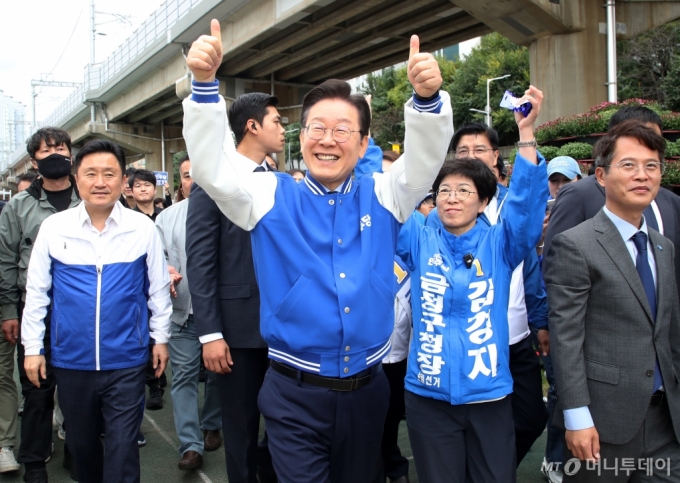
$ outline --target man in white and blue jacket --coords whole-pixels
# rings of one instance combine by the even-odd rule
[[[138,482],[140,477],[139,451],[137,436],[144,408],[145,369],[149,356],[148,341],[153,340],[152,358],[157,377],[164,371],[168,358],[167,344],[172,310],[169,292],[169,276],[159,235],[143,214],[126,209],[118,202],[121,193],[125,157],[121,148],[108,140],[94,140],[82,147],[75,160],[75,177],[82,202],[78,207],[52,215],[42,223],[29,262],[21,336],[26,355],[24,365],[28,379],[39,388],[46,375],[43,341],[47,314],[51,313],[50,325],[52,365],[59,389],[59,403],[68,425],[67,443],[75,458],[80,482]],[[100,436],[105,429],[105,455]]]
[[[184,101],[184,135],[193,164],[192,176],[232,222],[251,232],[255,267],[261,294],[261,331],[272,361],[257,402],[265,419],[274,466],[279,482],[371,482],[379,455],[381,432],[388,404],[388,384],[381,368],[381,360],[389,350],[393,321],[394,254],[398,230],[428,190],[445,157],[453,129],[450,101],[446,92],[438,92],[442,82],[436,59],[430,54],[419,53],[418,36],[412,37],[408,76],[416,92],[405,108],[406,152],[388,174],[375,174],[354,182],[350,174],[367,147],[371,111],[363,96],[353,95],[347,82],[330,80],[311,90],[303,99],[300,142],[308,174],[301,184],[285,173],[254,173],[235,149],[215,75],[222,58],[221,28],[213,19],[210,36],[203,36],[193,44],[186,61],[194,76],[192,98]]]

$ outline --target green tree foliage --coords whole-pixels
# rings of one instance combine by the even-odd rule
[[[180,185],[180,181],[179,162],[187,153],[187,151],[181,151],[172,155],[173,165],[173,172],[172,176],[173,182],[172,191],[176,191]]]
[[[287,161],[287,166],[292,167],[300,168],[300,161],[302,157],[300,150],[300,122],[295,122],[285,126],[286,131],[285,136],[285,146],[284,144],[285,158]]]
[[[513,144],[517,139],[518,134],[513,113],[498,106],[505,90],[510,90],[519,97],[529,86],[529,57],[527,49],[514,44],[496,32],[482,38],[480,46],[474,49],[469,56],[462,60],[451,61],[442,58],[438,58],[443,80],[443,87],[451,96],[455,127],[470,121],[483,121],[483,115],[471,112],[470,108],[484,110],[486,103],[486,79],[508,74],[512,77],[491,84],[491,102],[493,125],[498,131],[502,145]],[[372,135],[377,145],[388,150],[391,141],[403,142],[404,134],[403,105],[412,93],[412,88],[408,80],[405,66],[385,69],[381,73],[369,74],[362,90],[364,94],[371,94],[373,114],[372,125]]]
[[[617,45],[618,91],[618,100],[624,100],[632,98],[641,98],[658,101],[665,106],[672,109],[680,108],[680,80],[677,75],[680,68],[680,61],[675,53],[680,42],[680,22],[671,22],[648,31],[638,36],[634,39],[619,41]]]

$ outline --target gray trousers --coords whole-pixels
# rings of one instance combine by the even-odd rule
[[[680,482],[680,445],[674,432],[667,403],[663,401],[660,405],[649,407],[645,418],[639,430],[630,442],[622,445],[615,445],[600,441],[600,464],[596,465],[576,460],[565,445],[564,483],[621,483],[625,482],[638,483],[661,483]]]
[[[3,335],[0,332],[0,447],[10,447],[15,445],[15,437],[18,413],[18,391],[14,376],[15,346],[4,339]]]

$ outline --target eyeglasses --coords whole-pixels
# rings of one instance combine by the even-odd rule
[[[357,130],[350,130],[350,128],[342,125],[337,126],[334,128],[325,128],[322,124],[316,123],[312,123],[302,128],[307,130],[307,137],[313,140],[320,140],[324,138],[327,130],[331,131],[333,139],[338,143],[343,143],[349,140],[352,132],[361,132]]]
[[[452,190],[447,188],[441,188],[437,193],[437,198],[443,200],[448,200],[451,195],[453,194],[455,198],[462,201],[468,198],[472,193],[477,193],[464,188],[460,188],[456,190]]]
[[[648,162],[643,165],[630,161],[624,161],[617,164],[613,164],[608,166],[616,166],[621,174],[628,176],[631,176],[639,172],[640,166],[644,166],[643,167],[647,175],[652,178],[661,177],[665,170],[665,165],[659,162]]]
[[[475,156],[481,156],[485,155],[489,151],[493,151],[493,148],[479,146],[475,148],[472,152]],[[457,149],[455,154],[457,158],[465,158],[470,156],[470,150],[466,148]]]

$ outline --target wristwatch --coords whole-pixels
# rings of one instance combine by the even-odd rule
[[[536,147],[537,145],[536,139],[535,138],[530,141],[520,141],[516,143],[517,148],[532,147]]]

